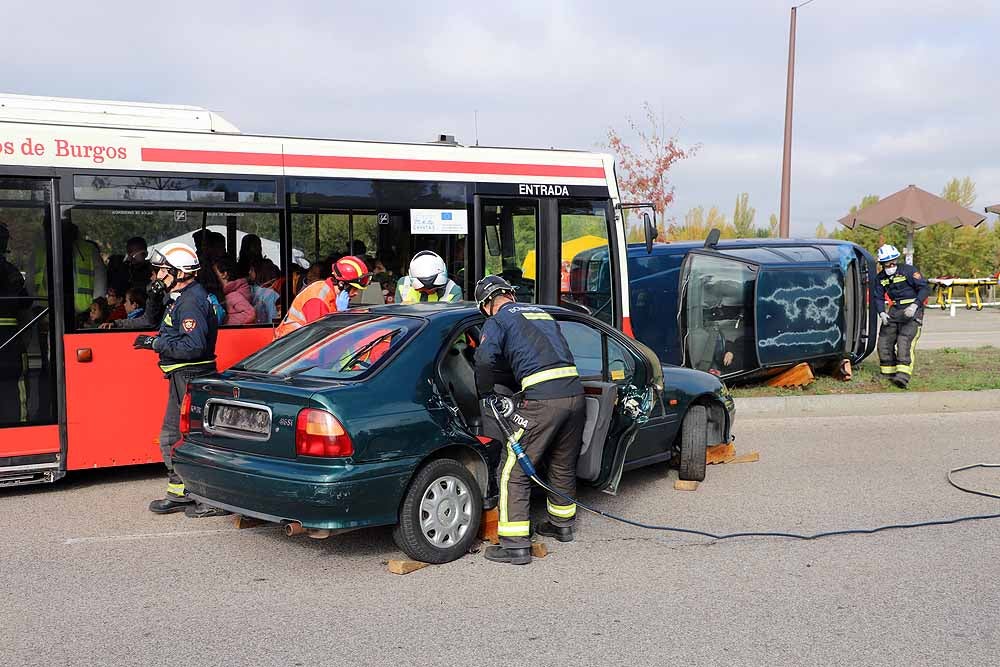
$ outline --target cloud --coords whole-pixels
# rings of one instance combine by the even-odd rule
[[[640,104],[647,99],[684,144],[702,143],[699,155],[676,166],[677,218],[689,207],[716,204],[729,213],[737,194],[746,190],[761,222],[778,209],[789,11],[786,0],[722,0],[711,4],[641,1],[615,3],[555,1],[477,5],[461,2],[298,3],[178,2],[145,4],[111,1],[94,5],[58,1],[19,6],[4,17],[10,29],[0,45],[8,91],[31,94],[196,104],[214,109],[246,131],[351,138],[423,141],[445,130],[472,144],[477,110],[482,144],[596,149],[609,127],[625,128],[627,116],[641,116]],[[792,182],[793,230],[809,234],[820,221],[829,226],[866,192],[887,194],[912,182],[936,192],[952,175],[977,178],[982,203],[1000,199],[1000,176],[994,166],[1000,143],[993,112],[1000,104],[1000,90],[995,85],[994,36],[1000,28],[1000,8],[987,1],[817,0],[799,10]]]

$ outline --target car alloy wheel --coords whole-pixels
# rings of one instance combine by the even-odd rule
[[[481,521],[483,500],[481,488],[472,472],[457,460],[448,458],[430,460],[416,472],[400,506],[398,523],[393,532],[393,537],[397,545],[412,559],[430,563],[446,563],[459,558],[467,552],[477,538]]]
[[[436,479],[427,487],[420,504],[420,527],[428,542],[439,548],[451,547],[460,542],[471,526],[473,501],[469,490],[462,481],[456,477],[448,475]]]

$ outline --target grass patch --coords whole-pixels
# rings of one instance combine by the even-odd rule
[[[882,378],[876,352],[854,368],[853,379],[847,383],[828,376],[819,375],[811,385],[801,389],[772,388],[765,385],[738,386],[732,388],[733,395],[739,397],[875,393],[914,392],[1000,389],[1000,347],[985,346],[977,348],[943,348],[924,351],[917,349],[913,376],[907,390],[901,390]]]

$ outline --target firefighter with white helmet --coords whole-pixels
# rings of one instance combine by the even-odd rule
[[[454,302],[462,300],[463,294],[461,287],[449,279],[447,267],[443,259],[437,254],[427,249],[417,253],[410,261],[408,274],[398,281],[395,296],[394,303],[443,302]]]
[[[159,367],[168,380],[168,396],[159,439],[161,451],[168,473],[167,493],[163,499],[152,501],[149,506],[150,511],[161,514],[183,511],[190,517],[217,516],[228,512],[196,503],[186,495],[183,481],[174,471],[171,460],[171,450],[180,437],[180,409],[189,381],[216,371],[215,348],[219,323],[207,291],[196,279],[201,264],[195,249],[184,243],[170,243],[152,251],[149,260],[157,270],[157,277],[150,287],[155,299],[166,292],[170,295],[157,336],[138,335],[134,343],[135,349],[149,349],[159,353]]]
[[[923,305],[929,294],[928,280],[914,266],[899,262],[900,253],[894,245],[886,244],[877,249],[877,259],[881,267],[874,285],[874,300],[881,326],[879,330],[877,347],[882,375],[901,388],[907,387],[913,372],[915,348],[921,332],[924,309]],[[886,312],[885,296],[892,300],[892,307]]]

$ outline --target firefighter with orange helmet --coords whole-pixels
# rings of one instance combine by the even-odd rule
[[[347,310],[349,306],[349,300],[370,284],[372,275],[363,259],[355,256],[345,256],[335,262],[332,267],[332,275],[325,280],[312,282],[296,296],[283,320],[276,330],[275,337],[280,338],[330,313]]]
[[[151,252],[150,262],[157,270],[157,276],[151,287],[154,299],[165,293],[170,295],[157,336],[138,335],[134,343],[135,349],[151,349],[159,354],[158,366],[168,380],[168,396],[159,440],[162,455],[168,471],[167,493],[163,499],[151,501],[149,511],[160,514],[184,511],[187,516],[197,518],[229,513],[196,502],[186,495],[183,481],[172,468],[172,447],[181,439],[180,424],[181,406],[189,381],[216,371],[215,348],[219,323],[207,291],[197,280],[200,262],[195,249],[183,243],[170,243]]]

